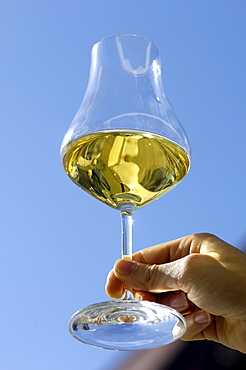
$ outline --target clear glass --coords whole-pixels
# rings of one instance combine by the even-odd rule
[[[158,49],[152,41],[135,35],[119,35],[104,39],[93,46],[92,50],[90,75],[87,89],[82,103],[64,138],[61,148],[61,156],[66,173],[77,186],[105,204],[119,211],[121,215],[122,227],[122,257],[132,259],[132,216],[134,211],[161,197],[176,186],[189,171],[191,154],[188,139],[173,110],[164,92],[161,75],[161,68]],[[91,305],[75,313],[69,321],[69,331],[77,339],[84,343],[103,348],[118,350],[135,350],[151,348],[167,344],[181,337],[185,331],[185,320],[178,312],[161,304],[134,300],[131,293],[127,291],[124,299]]]

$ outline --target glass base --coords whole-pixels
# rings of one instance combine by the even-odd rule
[[[68,326],[69,331],[73,337],[82,342],[100,348],[123,351],[140,350],[152,348],[168,344],[178,339],[184,334],[186,327],[184,318],[176,311],[169,307],[156,303],[145,301],[123,300],[100,303],[88,306],[80,310],[73,315],[70,320]]]

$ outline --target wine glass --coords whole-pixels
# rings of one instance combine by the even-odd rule
[[[98,200],[120,212],[122,221],[122,257],[131,259],[132,251],[132,216],[134,211],[161,197],[176,186],[188,172],[190,165],[190,146],[186,135],[165,95],[161,77],[161,69],[158,49],[152,41],[136,35],[118,35],[106,38],[95,44],[92,49],[90,75],[87,89],[82,103],[64,138],[61,148],[61,156],[66,173],[75,184]],[[138,301],[133,299],[131,292],[127,291],[124,299],[94,304],[80,310],[73,315],[68,324],[70,333],[81,342],[106,349],[123,350],[136,350],[157,347],[171,342],[181,337],[185,331],[185,320],[177,311],[163,305],[146,301]]]

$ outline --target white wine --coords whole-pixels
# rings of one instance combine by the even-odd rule
[[[90,194],[101,201],[114,208],[118,208],[119,204],[124,203],[132,203],[138,208],[143,206],[163,195],[179,182],[188,172],[190,164],[190,160],[185,150],[175,143],[161,136],[155,134],[142,131],[105,130],[92,133],[86,136],[82,136],[68,143],[63,150],[63,163],[66,173],[77,185]]]

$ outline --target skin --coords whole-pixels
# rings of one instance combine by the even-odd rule
[[[213,235],[209,234],[195,234],[144,249],[134,254],[131,261],[123,260],[117,260],[113,270],[109,273],[106,285],[106,292],[112,298],[122,298],[126,289],[131,290],[136,299],[153,301],[173,307],[184,315],[187,323],[187,330],[182,339],[186,341],[199,340],[211,340],[242,352],[246,354],[246,254]]]

